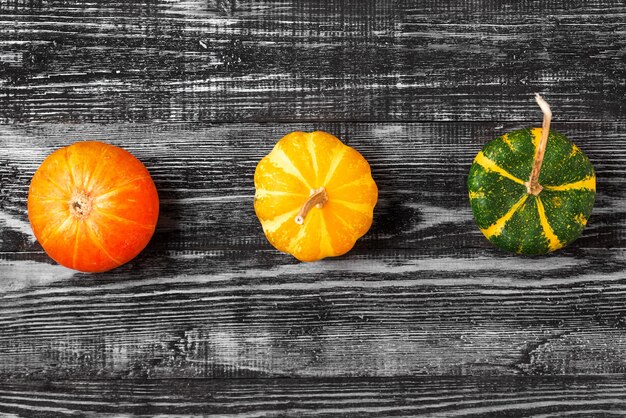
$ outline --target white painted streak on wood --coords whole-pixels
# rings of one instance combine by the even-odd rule
[[[15,216],[0,210],[0,229],[4,228],[8,228],[21,233],[28,237],[31,242],[34,242],[35,240],[30,223],[22,220]],[[0,242],[2,242],[2,237],[0,234]]]
[[[557,256],[537,260],[514,257],[499,259],[484,257],[465,259],[443,257],[435,259],[424,259],[404,260],[399,263],[389,263],[379,260],[359,260],[358,264],[351,260],[324,260],[319,262],[291,264],[262,269],[250,268],[246,270],[225,273],[181,275],[172,274],[158,278],[148,278],[126,282],[102,284],[96,287],[73,287],[34,289],[28,293],[33,297],[44,297],[51,302],[60,302],[70,300],[74,297],[54,297],[55,294],[78,293],[89,293],[106,289],[123,289],[131,286],[216,283],[224,283],[224,286],[204,288],[204,293],[223,292],[235,292],[239,290],[274,291],[301,290],[327,290],[340,288],[377,289],[392,287],[410,287],[431,285],[446,286],[498,284],[518,288],[532,288],[564,283],[563,278],[543,278],[540,282],[515,279],[515,272],[556,271],[581,265],[575,258]],[[14,279],[5,283],[5,290],[15,290],[31,285],[23,277],[38,277],[46,283],[71,277],[75,272],[64,267],[27,261],[15,261],[8,265],[0,265],[5,271],[5,275]],[[198,294],[198,288],[190,289],[175,289],[125,294],[102,295],[103,299],[135,298],[153,295]],[[257,283],[249,285],[241,284],[234,286],[227,283],[237,279],[275,279],[281,277],[297,277],[302,279],[291,283]],[[428,271],[445,272],[465,272],[473,274],[462,277],[430,278]],[[596,273],[578,275],[565,281],[569,284],[594,280]],[[623,279],[621,272],[603,274],[603,282]],[[341,280],[323,279],[319,277],[345,275],[355,276],[364,275],[364,279],[346,278]],[[367,277],[373,275],[384,277],[381,281]],[[408,280],[405,275],[415,275]],[[0,299],[8,297],[4,294]]]
[[[73,276],[77,272],[56,264],[46,264],[33,261],[0,261],[0,293],[4,293],[18,291],[23,289],[49,285],[49,284],[67,279]]]

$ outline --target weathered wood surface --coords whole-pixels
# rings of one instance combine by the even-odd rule
[[[2,242],[0,326],[0,371],[5,376],[58,378],[101,377],[179,377],[380,376],[427,374],[512,374],[622,373],[626,371],[626,338],[624,331],[626,268],[625,251],[626,195],[622,186],[626,164],[624,123],[559,123],[554,127],[567,133],[590,157],[598,173],[598,202],[583,237],[558,254],[534,258],[511,256],[494,249],[476,228],[468,204],[465,182],[472,158],[486,141],[517,126],[513,124],[470,123],[251,125],[150,124],[140,125],[27,125],[2,128]],[[42,158],[59,145],[83,138],[104,139],[125,147],[147,164],[161,194],[162,214],[155,239],[136,261],[108,273],[90,276],[52,265],[30,234],[25,206],[28,181]],[[287,131],[318,128],[334,132],[361,151],[370,162],[381,191],[372,231],[345,257],[307,265],[275,251],[266,241],[253,210],[253,173],[255,164]]]
[[[465,1],[351,0],[347,1],[313,0],[272,1],[226,0],[156,1],[152,0],[82,1],[0,0],[0,121],[104,122],[169,120],[188,121],[307,121],[535,120],[535,109],[528,105],[529,94],[541,90],[559,110],[564,120],[623,120],[626,109],[624,75],[626,43],[626,6],[622,0],[583,0],[519,1],[479,0]]]
[[[623,397],[626,386],[622,378],[592,377],[538,378],[526,377],[496,377],[492,378],[438,378],[356,379],[278,379],[270,380],[226,379],[206,380],[190,379],[139,381],[21,381],[8,384],[0,382],[0,409],[9,413],[31,416],[57,416],[80,415],[117,416],[123,415],[195,416],[210,413],[214,416],[254,417],[271,416],[321,416],[325,417],[348,416],[370,417],[391,416],[456,417],[462,416],[533,417],[581,416],[590,417],[624,416],[626,412],[626,401]]]
[[[617,0],[531,2],[471,1],[138,1],[104,2],[0,0],[0,129],[0,413],[63,415],[71,413],[222,414],[468,415],[547,416],[566,412],[587,416],[624,415],[622,374],[626,372],[626,99],[626,4]],[[47,153],[83,138],[105,140],[130,150],[147,165],[160,192],[162,211],[155,237],[138,259],[109,273],[89,276],[54,266],[33,238],[27,221],[26,200],[30,178]],[[499,252],[484,239],[471,218],[465,184],[472,159],[485,142],[509,130],[540,123],[540,113],[531,98],[535,90],[544,93],[555,113],[554,128],[568,135],[592,159],[598,174],[598,201],[583,237],[561,252],[543,257],[516,257]],[[370,162],[381,193],[372,229],[347,256],[306,265],[277,252],[267,243],[252,208],[254,166],[282,135],[297,130],[329,130],[359,150]],[[613,374],[609,377],[569,378],[570,374]],[[425,374],[449,377],[408,378]]]

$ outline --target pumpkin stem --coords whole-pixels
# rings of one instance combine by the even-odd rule
[[[303,205],[294,220],[298,225],[302,225],[304,223],[304,219],[310,210],[315,206],[321,208],[328,200],[328,196],[324,187],[321,187],[317,189],[312,189],[309,197]]]
[[[542,191],[543,187],[539,184],[538,180],[546,148],[552,115],[551,109],[546,101],[537,93],[535,97],[538,105],[539,105],[544,115],[542,129],[542,133],[539,145],[538,145],[533,167],[531,173],[529,181],[524,183],[527,189],[528,194],[536,196]]]
[[[69,201],[69,205],[70,213],[74,216],[80,219],[86,218],[90,213],[93,207],[93,199],[87,194],[83,192],[79,193],[75,193]]]

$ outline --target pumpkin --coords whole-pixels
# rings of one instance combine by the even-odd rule
[[[547,103],[537,94],[537,101],[544,114],[543,128],[523,129],[506,134],[487,143],[477,155],[470,169],[468,184],[470,203],[477,224],[487,239],[501,249],[522,254],[543,254],[560,249],[580,236],[591,214],[595,198],[596,178],[593,166],[583,152],[563,135],[549,129],[552,114]]]
[[[301,261],[313,261],[328,257],[343,255],[351,249],[357,240],[369,230],[373,219],[373,210],[377,202],[378,190],[372,177],[369,164],[359,152],[343,144],[337,137],[325,132],[317,131],[312,133],[295,132],[288,134],[277,143],[269,154],[258,163],[254,174],[255,192],[254,207],[267,239],[277,249],[291,254]]]
[[[77,143],[57,150],[47,157],[36,171],[31,181],[28,198],[28,215],[35,236],[48,255],[58,263],[69,268],[85,272],[102,272],[119,266],[134,258],[146,246],[154,232],[159,212],[159,200],[155,186],[149,173],[143,164],[126,150],[100,142],[93,141]]]

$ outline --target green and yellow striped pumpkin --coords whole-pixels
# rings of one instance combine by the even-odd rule
[[[562,248],[577,238],[583,230],[592,211],[595,198],[596,178],[592,164],[582,151],[562,134],[550,130],[546,145],[543,163],[538,179],[543,189],[536,195],[529,193],[525,183],[529,178],[541,138],[542,128],[517,130],[490,141],[477,155],[470,169],[468,184],[470,203],[477,224],[488,240],[501,249],[522,254],[544,254]]]

